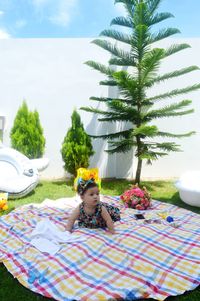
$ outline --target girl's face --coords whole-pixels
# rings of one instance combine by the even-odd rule
[[[98,187],[92,187],[88,189],[87,189],[85,193],[81,196],[81,198],[84,202],[86,205],[91,206],[96,206],[100,199],[99,192],[99,191]]]

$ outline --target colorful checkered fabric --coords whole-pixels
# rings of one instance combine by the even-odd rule
[[[167,296],[178,295],[195,288],[200,284],[200,216],[184,209],[157,201],[153,201],[151,210],[145,211],[145,218],[152,219],[152,223],[146,223],[142,220],[134,219],[135,209],[126,209],[120,206],[122,220],[115,223],[116,234],[113,235],[102,229],[87,229],[75,227],[75,234],[88,238],[83,242],[67,244],[62,244],[60,251],[53,256],[39,251],[30,245],[30,235],[37,223],[44,218],[48,218],[57,225],[60,230],[64,230],[68,216],[72,209],[70,206],[64,209],[47,206],[43,207],[27,206],[21,207],[0,218],[0,261],[4,263],[9,272],[24,286],[35,292],[54,299],[66,301],[73,300],[92,301],[124,298],[126,300],[130,300],[142,298],[152,298],[163,301]],[[32,283],[28,283],[28,274],[30,270],[40,273],[46,271],[42,284],[37,279]],[[165,212],[172,216],[178,228],[174,227],[158,214]],[[119,206],[119,198],[104,196],[101,200]],[[154,219],[160,219],[161,223],[154,223]]]

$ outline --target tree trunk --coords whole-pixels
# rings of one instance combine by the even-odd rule
[[[135,180],[135,184],[139,184],[138,185],[140,184],[140,179],[142,167],[142,160],[138,158],[137,168],[136,173]]]

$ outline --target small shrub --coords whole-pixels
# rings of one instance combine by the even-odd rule
[[[43,157],[45,146],[45,139],[43,135],[43,130],[40,123],[39,114],[36,110],[33,112],[29,111],[25,100],[22,105],[19,109],[16,115],[13,126],[10,133],[11,143],[12,147],[25,155],[30,159]]]
[[[62,158],[65,164],[64,165],[65,170],[69,172],[71,174],[75,176],[76,174],[76,170],[81,167],[87,168],[89,165],[89,160],[90,156],[94,154],[93,148],[92,146],[91,139],[87,134],[84,129],[80,116],[76,110],[74,110],[71,117],[72,125],[71,127],[68,131],[66,135],[62,144],[61,155],[62,153]]]

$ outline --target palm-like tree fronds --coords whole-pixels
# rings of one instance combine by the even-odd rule
[[[158,13],[153,16],[152,15],[151,22],[150,21],[149,25],[151,25],[151,26],[156,24],[169,18],[174,17],[171,13],[165,12],[167,13]]]
[[[159,31],[159,32],[155,34],[155,33],[150,36],[149,40],[149,44],[151,44],[164,39],[173,35],[180,33],[180,32],[181,31],[176,28],[166,28],[168,29],[163,29]]]
[[[173,98],[171,97],[177,96],[183,94],[189,93],[196,90],[200,89],[200,84],[194,84],[194,85],[186,87],[186,88],[172,90],[172,91],[165,93],[152,97],[148,98],[147,101],[151,101],[154,100],[152,101],[160,100],[168,98]]]
[[[96,97],[92,96],[91,98],[90,96],[90,100],[92,100],[102,102],[109,102],[113,100],[113,98],[101,97]]]
[[[109,80],[111,79],[107,80],[104,80],[99,82],[100,85],[113,86],[117,86],[117,82],[114,80]]]
[[[123,131],[118,132],[116,133],[112,133],[101,135],[95,136],[97,135],[90,135],[90,137],[94,138],[98,138],[107,139],[105,140],[109,139],[109,141],[116,139],[123,138],[124,138],[128,139],[131,134],[132,130],[132,127],[131,129]]]
[[[95,39],[97,40],[93,40],[93,43],[99,46],[108,51],[115,56],[122,59],[123,60],[127,62],[127,65],[133,66],[134,64],[134,60],[130,53],[123,50],[118,49],[117,47],[112,45],[113,44],[105,40]]]
[[[162,76],[158,76],[147,82],[147,86],[152,86],[153,84],[161,82],[166,80],[171,79],[175,77],[181,76],[190,72],[197,70],[199,70],[199,67],[195,66],[188,66],[190,67],[183,68],[179,70],[178,70],[163,74]]]
[[[166,132],[160,132],[160,130],[157,134],[158,137],[163,137],[174,138],[178,138],[189,137],[195,134],[196,133],[195,131],[191,131],[183,134],[174,134]]]
[[[157,10],[159,6],[161,1],[159,0],[147,0],[146,2],[147,8],[149,12],[150,15],[153,15],[156,10]]]
[[[176,44],[172,45],[167,49],[165,51],[165,55],[162,57],[167,57],[176,53],[183,50],[191,47],[190,45],[186,43],[181,43],[183,44]]]
[[[182,68],[178,70],[170,70],[163,74],[159,75],[159,69],[164,59],[172,55],[190,47],[187,43],[173,44],[169,47],[165,49],[161,47],[154,47],[155,43],[181,32],[176,28],[167,28],[161,29],[156,32],[153,31],[154,26],[163,21],[174,16],[168,12],[158,12],[157,10],[162,0],[115,0],[115,3],[122,3],[127,13],[126,17],[117,17],[112,20],[111,25],[123,27],[127,30],[127,33],[112,29],[113,28],[102,31],[101,36],[112,39],[113,43],[106,39],[97,39],[92,42],[109,52],[112,55],[109,61],[109,67],[92,61],[86,62],[90,67],[106,75],[106,79],[100,82],[101,85],[116,86],[119,92],[119,96],[115,97],[91,97],[91,99],[97,101],[105,103],[107,109],[103,110],[87,107],[82,107],[86,111],[98,114],[102,117],[97,119],[102,122],[120,122],[123,124],[129,122],[130,128],[124,131],[118,131],[97,136],[100,138],[107,139],[109,143],[108,153],[125,152],[135,147],[135,155],[138,159],[135,182],[139,183],[142,169],[142,161],[146,159],[148,164],[172,151],[180,151],[180,146],[171,141],[160,142],[152,141],[156,138],[169,139],[188,137],[194,134],[194,131],[179,134],[160,131],[157,126],[153,125],[153,121],[159,118],[168,118],[190,114],[194,110],[187,107],[191,105],[191,101],[187,99],[160,106],[160,108],[154,106],[160,100],[164,101],[200,89],[200,84],[196,84],[184,87],[177,88],[152,96],[148,96],[149,88],[162,82],[179,77],[199,69],[196,65]],[[115,66],[115,70],[111,69],[112,65]],[[120,66],[126,67],[126,71],[122,68]],[[125,47],[121,46],[123,43]]]
[[[125,153],[132,149],[133,147],[137,145],[136,142],[131,139],[123,139],[122,141],[118,141],[112,142],[113,141],[108,141],[109,145],[112,148],[105,151],[107,151],[107,152],[112,154],[115,153],[121,153],[121,152]]]
[[[126,18],[122,16],[123,17],[117,17],[112,20],[110,25],[113,26],[111,25],[116,25],[128,27],[128,28],[132,29],[133,24],[131,18]]]
[[[144,113],[143,114],[143,120],[144,122],[148,122],[154,119],[158,118],[171,117],[175,116],[179,116],[191,113],[194,111],[193,109],[185,111],[179,111],[181,110],[185,107],[187,107],[190,103],[191,105],[191,100],[182,100],[181,102],[175,103],[169,105],[156,110],[150,110]],[[186,112],[188,113],[185,113]]]
[[[112,75],[114,71],[110,68],[105,66],[105,65],[98,63],[94,61],[88,61],[84,63],[86,64],[92,68],[98,71],[99,71],[104,74],[109,76],[113,76]]]
[[[129,44],[131,43],[131,36],[127,34],[123,34],[120,32],[116,30],[110,30],[109,29],[102,31],[100,34],[100,36],[104,36],[124,43]]]
[[[155,77],[157,73],[157,71],[160,65],[162,57],[163,57],[164,50],[160,48],[154,48],[154,49],[148,52],[144,57],[141,63],[142,71],[141,78],[142,76],[142,81],[145,82],[148,78],[148,80]]]

